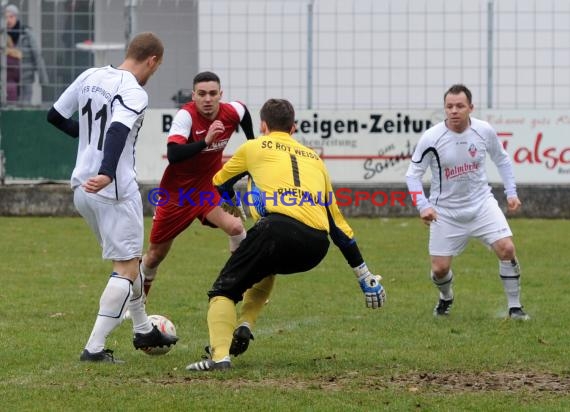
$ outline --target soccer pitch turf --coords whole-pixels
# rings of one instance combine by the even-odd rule
[[[349,218],[368,266],[382,276],[388,299],[386,307],[375,311],[365,308],[364,299],[353,274],[334,244],[323,262],[311,272],[278,277],[273,295],[259,318],[249,350],[234,360],[229,373],[188,373],[183,367],[199,359],[208,340],[206,320],[207,292],[228,256],[228,240],[222,232],[195,223],[178,238],[162,265],[148,300],[147,313],[167,315],[175,323],[180,341],[168,355],[151,357],[133,349],[131,326],[126,322],[108,338],[108,347],[128,363],[121,365],[86,364],[77,361],[93,325],[100,295],[112,265],[100,259],[100,249],[84,221],[79,218],[1,218],[0,260],[2,264],[0,298],[0,328],[2,347],[0,354],[0,391],[5,410],[79,411],[230,410],[439,410],[533,410],[570,410],[570,374],[567,326],[570,322],[568,303],[570,257],[567,251],[570,220],[510,219],[522,271],[522,302],[532,319],[524,323],[506,320],[506,304],[495,255],[473,240],[464,253],[454,260],[455,303],[449,318],[435,319],[431,313],[439,295],[430,282],[426,229],[417,218],[370,219]],[[150,219],[145,220],[145,230],[150,230]]]

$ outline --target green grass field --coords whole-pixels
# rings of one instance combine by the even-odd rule
[[[0,218],[1,287],[0,292],[0,377],[1,411],[161,411],[165,410],[350,411],[391,410],[401,411],[561,411],[570,409],[569,291],[570,259],[567,244],[570,220],[511,220],[523,273],[522,301],[533,320],[524,323],[506,320],[506,303],[495,256],[475,240],[454,263],[456,303],[449,319],[433,319],[432,310],[438,295],[428,278],[427,230],[418,219],[349,219],[370,268],[383,275],[388,297],[386,308],[375,311],[365,308],[364,299],[351,270],[333,245],[326,259],[314,270],[304,274],[279,277],[271,300],[259,320],[249,351],[234,360],[232,370],[226,373],[191,373],[184,370],[188,363],[199,359],[208,340],[206,321],[207,291],[227,257],[227,240],[221,231],[193,225],[177,240],[149,296],[148,312],[169,316],[177,327],[180,341],[168,355],[153,358],[131,347],[131,324],[125,323],[111,335],[107,344],[126,365],[88,364],[77,361],[97,313],[99,297],[110,272],[110,263],[101,260],[99,246],[81,218]]]

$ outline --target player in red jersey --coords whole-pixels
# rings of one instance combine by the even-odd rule
[[[222,166],[222,153],[233,133],[240,125],[248,140],[254,138],[253,126],[249,111],[243,103],[235,101],[227,103],[221,101],[222,93],[220,79],[214,72],[201,72],[195,76],[193,82],[192,101],[182,106],[174,117],[167,143],[167,155],[169,163],[161,179],[160,188],[166,192],[158,202],[153,219],[149,247],[141,262],[141,270],[145,278],[144,290],[147,294],[156,275],[159,265],[166,257],[175,238],[189,226],[195,219],[199,219],[202,224],[222,229],[229,237],[230,251],[235,250],[246,234],[242,221],[239,217],[226,212],[219,206],[222,200],[212,183],[213,176]]]

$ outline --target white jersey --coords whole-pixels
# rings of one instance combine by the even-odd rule
[[[71,179],[72,188],[82,185],[88,178],[98,175],[103,157],[103,150],[107,131],[112,122],[119,122],[131,129],[119,160],[114,181],[97,193],[101,196],[114,199],[124,199],[139,190],[136,180],[135,157],[135,147],[137,136],[143,120],[145,110],[148,104],[148,96],[145,90],[140,86],[132,73],[128,71],[108,66],[100,68],[91,68],[79,75],[54,104],[54,108],[67,119],[79,110],[79,141],[77,158]]]
[[[420,139],[413,153],[411,163],[406,174],[407,183],[410,192],[422,192],[417,198],[417,207],[420,212],[432,206],[437,212],[458,220],[470,220],[492,194],[486,173],[486,157],[487,153],[496,166],[503,181],[507,197],[516,196],[516,187],[510,158],[500,143],[494,129],[487,122],[471,117],[469,127],[460,134],[448,129],[445,122],[441,122],[426,131]],[[424,195],[421,179],[429,166],[432,176],[429,201]]]

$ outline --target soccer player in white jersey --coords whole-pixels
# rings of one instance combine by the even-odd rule
[[[79,141],[76,163],[71,179],[75,206],[94,232],[102,248],[103,259],[113,260],[113,271],[100,298],[98,314],[90,337],[80,357],[81,361],[122,363],[114,357],[112,351],[105,348],[106,337],[121,323],[124,312],[129,309],[133,323],[134,336],[133,343],[136,349],[174,345],[179,338],[161,333],[149,320],[144,305],[143,280],[139,270],[139,260],[142,254],[144,232],[143,227],[142,201],[136,180],[135,161],[135,144],[148,102],[147,92],[142,88],[161,64],[164,50],[161,40],[152,33],[147,32],[136,35],[129,44],[124,62],[118,67],[108,66],[86,70],[66,89],[48,112],[47,121]],[[76,111],[79,116],[79,122],[71,118]]]
[[[530,317],[523,311],[520,299],[520,268],[516,255],[511,231],[506,219],[491,191],[486,175],[485,164],[487,154],[495,164],[503,181],[509,212],[517,211],[521,205],[517,192],[510,158],[500,143],[494,129],[486,122],[469,116],[473,110],[472,95],[469,89],[462,84],[452,85],[444,96],[446,119],[427,130],[419,140],[406,175],[407,184],[410,192],[422,192],[417,198],[417,208],[424,223],[430,226],[429,249],[431,260],[431,279],[439,291],[439,301],[434,310],[435,317],[449,314],[454,298],[452,286],[453,274],[451,268],[452,258],[462,253],[470,238],[478,239],[494,250],[499,260],[499,273],[506,295],[511,319],[526,320]],[[428,167],[432,173],[429,199],[424,196],[422,178]]]

